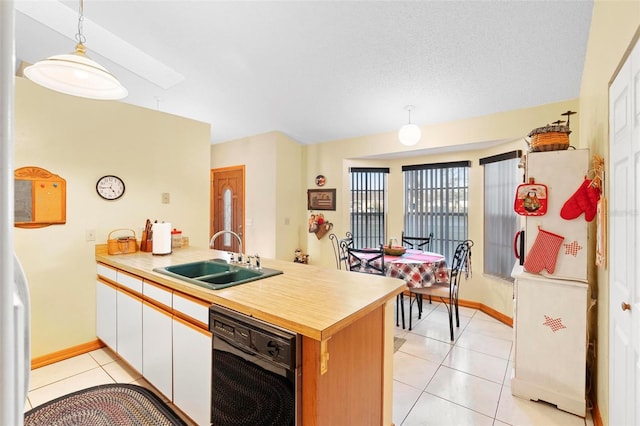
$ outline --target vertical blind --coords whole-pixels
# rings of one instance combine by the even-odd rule
[[[443,254],[446,258],[451,259],[458,243],[467,239],[468,233],[468,186],[470,161],[402,166],[405,187],[404,214],[404,231],[407,236],[427,237],[432,232],[434,237],[431,244],[431,250]]]
[[[506,280],[513,281],[511,273],[515,260],[513,253],[513,242],[514,236],[518,229],[518,215],[513,211],[515,193],[518,183],[518,166],[521,150],[507,153],[480,159],[480,165],[484,166],[484,273],[496,276]]]
[[[351,195],[350,206],[350,219],[351,231],[353,235],[355,248],[372,247],[377,247],[385,241],[386,219],[386,196],[387,176],[390,168],[350,168],[350,191]]]

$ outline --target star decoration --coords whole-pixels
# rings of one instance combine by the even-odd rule
[[[548,326],[549,326],[554,333],[557,331],[566,327],[562,322],[562,318],[553,318],[546,315],[544,315],[546,321],[542,324]]]
[[[583,249],[583,247],[579,245],[577,241],[574,240],[574,241],[569,244],[563,244],[565,247],[565,254],[570,254],[574,256],[575,258],[577,255],[578,251]]]

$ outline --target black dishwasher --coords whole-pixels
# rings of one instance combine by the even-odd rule
[[[213,335],[212,374],[212,405],[211,422],[213,426],[233,426],[237,425],[258,426],[280,426],[295,425],[298,413],[299,373],[299,344],[296,334],[218,305],[212,305],[210,309],[209,328]]]

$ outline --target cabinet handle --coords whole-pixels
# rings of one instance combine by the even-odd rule
[[[631,310],[631,305],[625,302],[622,302],[621,305],[621,309],[624,311]]]

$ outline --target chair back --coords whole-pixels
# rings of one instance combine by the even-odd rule
[[[462,271],[470,271],[471,261],[471,248],[474,244],[472,240],[466,240],[458,244],[455,251],[450,272],[449,270],[450,279],[453,285],[457,285]]]
[[[431,242],[433,238],[433,234],[432,231],[427,237],[406,236],[403,230],[402,235],[402,245],[408,248],[413,249],[417,249],[423,251],[431,251]]]
[[[358,249],[351,247],[347,248],[348,269],[351,271],[381,275],[385,275],[384,262],[384,250],[382,245],[377,249]]]
[[[329,237],[332,243],[332,247],[334,251],[335,258],[336,264],[337,269],[348,269],[347,256],[347,248],[353,247],[353,238],[351,233],[347,231],[345,238],[339,239],[337,235],[333,233],[330,234]]]

